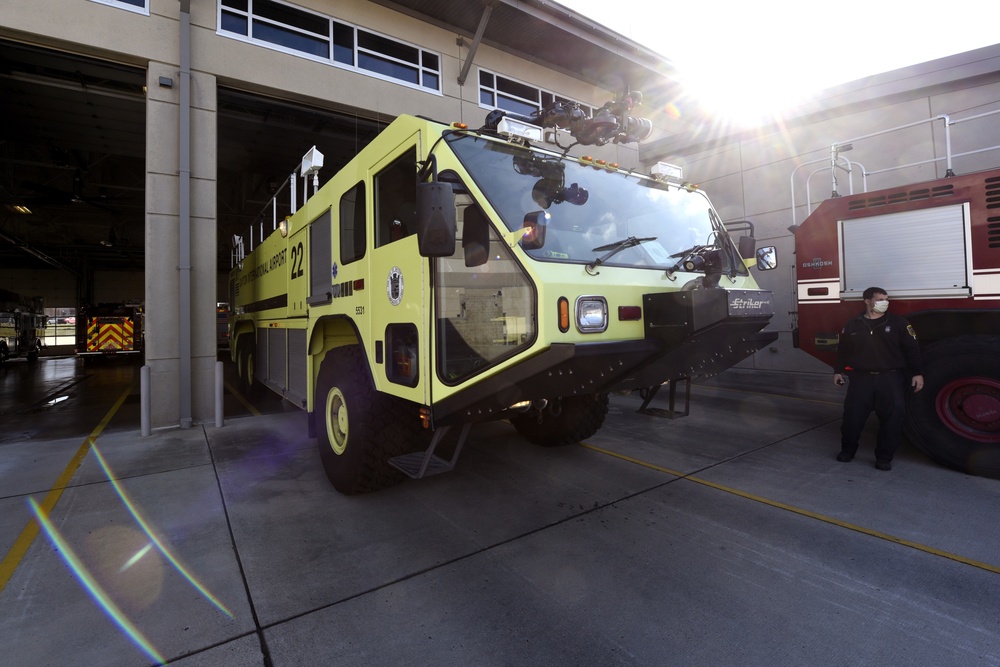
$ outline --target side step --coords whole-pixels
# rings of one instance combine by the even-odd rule
[[[690,410],[690,391],[691,381],[690,377],[669,380],[668,409],[656,408],[648,408],[649,404],[654,398],[663,385],[656,385],[643,390],[639,393],[645,399],[636,413],[672,419],[687,416]],[[683,411],[675,409],[677,383],[684,381],[684,407]]]
[[[415,452],[388,459],[388,463],[401,471],[412,479],[419,479],[423,477],[450,471],[454,468],[472,425],[468,423],[463,425],[458,441],[451,459],[447,461],[435,455],[434,451],[439,443],[450,430],[452,426],[445,426],[435,431],[430,444],[426,452]]]

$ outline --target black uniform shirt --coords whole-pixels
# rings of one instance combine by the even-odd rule
[[[916,335],[912,327],[905,318],[888,312],[878,319],[869,319],[862,314],[846,323],[839,336],[835,373],[844,373],[847,368],[862,371],[879,371],[908,369],[912,375],[922,375],[920,350]]]

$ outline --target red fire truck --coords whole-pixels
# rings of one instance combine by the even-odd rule
[[[77,317],[77,356],[107,356],[121,354],[141,354],[143,347],[143,328],[142,305],[132,303],[104,303],[83,308]]]
[[[833,365],[840,328],[863,308],[861,292],[871,285],[888,290],[892,311],[906,317],[917,331],[923,352],[925,387],[920,393],[909,392],[905,433],[910,441],[937,462],[973,474],[1000,478],[1000,169],[953,176],[950,157],[945,178],[855,195],[838,196],[822,202],[795,230],[798,312],[794,339],[800,348],[826,363]]]

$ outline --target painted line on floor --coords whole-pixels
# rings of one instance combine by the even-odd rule
[[[1000,566],[978,561],[916,542],[864,527],[811,511],[695,477],[622,454],[584,443],[578,443],[582,446],[595,452],[616,458],[730,494],[863,534],[951,560],[996,574],[1000,574]]]
[[[229,383],[225,381],[224,386],[253,416],[261,416],[261,413],[252,405],[248,401],[238,390]]]
[[[125,390],[101,421],[84,441],[47,494],[40,505],[41,510],[48,516],[82,463],[97,438],[103,431],[135,387],[134,383]],[[32,518],[25,527],[8,552],[0,563],[0,592],[2,592],[39,532],[39,525],[36,519]]]

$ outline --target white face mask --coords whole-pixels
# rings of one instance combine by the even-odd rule
[[[887,311],[889,306],[889,300],[883,300],[881,301],[877,301],[873,303],[872,308],[875,312],[879,313],[883,313]]]

